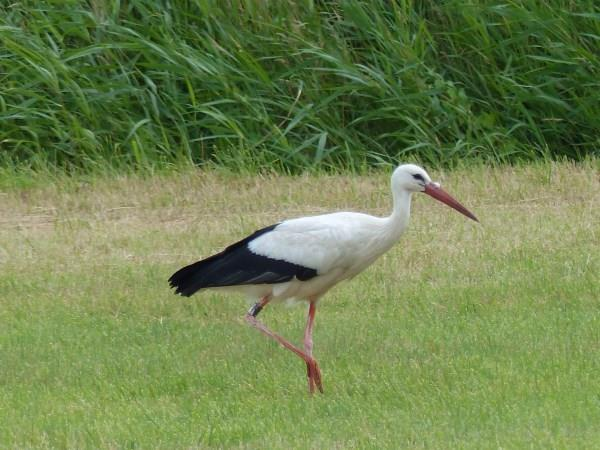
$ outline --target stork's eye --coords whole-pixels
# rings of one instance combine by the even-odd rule
[[[424,177],[420,174],[414,174],[412,175],[414,179],[419,181],[423,182],[425,181]]]

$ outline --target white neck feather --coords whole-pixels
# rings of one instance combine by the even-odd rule
[[[386,218],[386,227],[389,233],[396,241],[407,227],[409,220],[412,195],[412,192],[404,190],[393,191],[393,210],[391,215]]]

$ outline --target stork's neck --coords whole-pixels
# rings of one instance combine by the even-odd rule
[[[412,192],[403,189],[393,192],[393,210],[391,215],[387,219],[387,225],[390,232],[397,233],[398,237],[405,229],[407,227],[410,215]]]

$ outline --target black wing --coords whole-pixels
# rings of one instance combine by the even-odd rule
[[[291,263],[284,260],[274,259],[256,254],[249,249],[248,244],[256,238],[273,230],[279,224],[275,224],[257,231],[244,239],[229,246],[221,252],[205,259],[184,267],[172,275],[169,279],[170,286],[176,288],[176,293],[186,296],[190,296],[199,290],[204,288],[256,284],[271,284],[289,281],[294,277],[300,280],[307,280],[316,276],[318,272],[314,269]]]

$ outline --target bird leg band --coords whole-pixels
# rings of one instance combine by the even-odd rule
[[[248,310],[247,315],[249,316],[256,317],[261,311],[269,302],[270,301],[270,297],[269,296],[265,296],[265,297],[261,299],[261,301],[255,304]]]
[[[260,303],[256,303],[250,308],[247,314],[253,316],[251,317],[256,317],[260,312],[263,308],[263,307]]]

